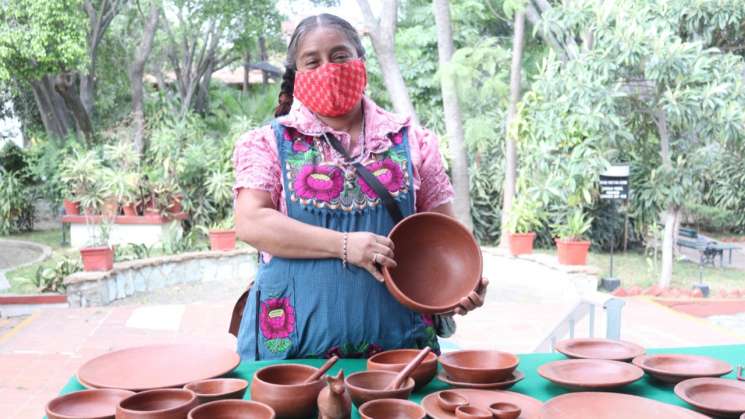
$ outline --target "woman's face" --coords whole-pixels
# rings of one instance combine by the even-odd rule
[[[359,58],[355,48],[342,31],[333,28],[323,27],[317,27],[303,36],[298,46],[298,51],[296,61],[297,70],[302,71],[307,71],[315,69],[327,63],[340,63]]]

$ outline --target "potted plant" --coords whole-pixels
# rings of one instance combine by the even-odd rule
[[[136,205],[138,194],[139,177],[137,173],[131,172],[122,174],[112,169],[108,169],[104,172],[103,183],[103,188],[109,192],[115,199],[117,204],[121,206],[125,216],[137,216]]]
[[[540,227],[543,223],[545,216],[538,202],[534,200],[526,198],[518,198],[514,203],[511,209],[507,227],[509,231],[508,243],[510,252],[513,256],[532,253],[534,240],[536,236],[535,229]]]
[[[82,196],[97,188],[95,175],[102,168],[100,160],[93,150],[87,152],[77,152],[72,156],[65,160],[61,165],[60,177],[65,186],[68,197],[64,201],[65,212],[69,215],[80,215],[80,200]],[[85,204],[81,206],[85,209]]]
[[[586,217],[581,208],[577,208],[568,215],[564,223],[553,226],[554,234],[559,237],[556,240],[559,263],[563,265],[585,265],[591,242],[584,239],[584,235],[591,226],[592,219]]]
[[[110,243],[110,232],[113,219],[106,217],[102,217],[100,224],[87,224],[91,232],[89,241],[85,247],[80,249],[81,258],[83,263],[83,267],[85,271],[107,271],[113,268],[114,251]]]
[[[220,222],[211,225],[207,232],[209,237],[211,250],[216,251],[226,251],[235,249],[236,243],[236,233],[234,227],[234,221],[232,216],[229,216]]]

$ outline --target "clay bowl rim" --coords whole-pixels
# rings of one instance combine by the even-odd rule
[[[712,357],[699,355],[685,354],[673,354],[668,353],[664,354],[641,355],[633,359],[632,363],[651,375],[656,376],[678,378],[693,378],[720,377],[733,371],[733,367],[728,363]],[[720,364],[724,368],[725,364],[728,369],[727,372],[723,369],[719,371],[704,374],[698,373],[684,373],[657,368],[646,364],[650,359],[665,357],[684,359],[705,359],[715,364]]]
[[[418,404],[413,402],[409,400],[397,399],[385,398],[383,399],[375,399],[367,401],[359,406],[358,411],[359,415],[363,418],[368,415],[363,416],[365,410],[369,405],[387,403],[393,403],[399,405],[407,405],[413,408],[415,407],[420,414],[416,419],[422,418],[426,418],[427,414],[424,408]]]
[[[395,372],[382,370],[366,370],[364,371],[357,371],[345,377],[345,385],[354,390],[376,394],[395,392],[404,392],[408,391],[410,395],[415,385],[415,381],[412,377],[408,377],[405,385],[394,390],[376,389],[370,389],[358,386],[350,383],[349,380],[354,377],[369,374],[379,374],[390,375],[393,379],[399,373]]]
[[[312,370],[314,372],[318,370],[318,368],[309,365],[299,364],[278,364],[274,365],[269,365],[257,370],[252,379],[261,383],[261,384],[280,388],[291,389],[301,389],[309,386],[318,385],[320,381],[325,381],[323,376],[316,380],[307,383],[287,384],[273,383],[265,380],[260,377],[261,373],[271,369],[287,368],[288,367]]]
[[[568,357],[576,359],[604,359],[609,360],[629,362],[635,358],[646,354],[646,349],[640,345],[632,342],[621,340],[615,340],[603,338],[572,338],[570,339],[565,339],[558,342],[554,345],[554,349],[559,352]],[[621,346],[635,352],[633,355],[621,357],[611,357],[599,358],[591,356],[583,355],[570,349],[570,344],[585,343],[594,343],[599,343],[612,344],[616,346]]]
[[[673,390],[676,396],[687,403],[705,412],[715,412],[719,415],[736,415],[738,414],[745,415],[745,411],[738,409],[734,410],[725,408],[715,407],[699,402],[687,395],[687,391],[699,385],[717,385],[735,388],[745,393],[745,383],[739,381],[713,377],[698,377],[682,381],[675,385]]]
[[[508,408],[507,412],[512,414],[517,413],[518,417],[522,413],[522,409],[518,405],[514,403],[501,401],[491,403],[488,407],[488,410],[492,412],[493,415],[496,415],[495,411],[500,411],[500,413],[505,413],[504,410],[494,406],[500,405]]]
[[[463,411],[467,409],[475,409],[484,413],[491,418],[494,418],[493,414],[490,410],[480,407],[472,405],[468,405],[464,406],[460,406],[455,409],[454,414],[456,418],[460,418],[463,414],[459,415],[457,411]],[[476,415],[480,415],[480,413],[472,413],[464,412],[467,414],[475,416]]]
[[[71,399],[78,397],[82,394],[101,393],[119,393],[126,394],[126,397],[121,398],[120,401],[137,394],[132,391],[121,389],[97,389],[87,389],[70,393],[56,397],[48,401],[45,406],[45,412],[48,416],[52,415],[58,418],[65,419],[81,419],[81,416],[73,416],[54,412],[51,408],[53,403],[63,403]],[[92,417],[86,416],[86,419],[107,419],[115,415],[117,406],[113,406],[114,414],[112,415],[107,415]]]
[[[248,387],[249,383],[247,380],[238,378],[215,378],[209,379],[195,381],[187,384],[181,388],[192,391],[196,394],[197,398],[202,397],[219,397],[228,395],[242,391],[246,391]],[[210,383],[213,382],[230,382],[241,383],[241,387],[229,391],[225,391],[218,393],[204,393],[198,392],[193,388],[189,388],[192,386],[197,386],[204,383]]]
[[[427,314],[441,314],[451,312],[458,306],[457,302],[452,304],[441,306],[433,306],[424,304],[416,301],[407,296],[396,284],[388,268],[384,266],[382,270],[385,284],[391,290],[396,292],[391,292],[396,299],[400,299],[403,304],[420,312]],[[451,222],[464,230],[471,238],[471,243],[475,247],[478,261],[478,270],[479,274],[472,289],[475,291],[479,286],[483,272],[483,256],[480,247],[470,231],[461,223],[457,220],[446,215],[434,212],[421,212],[410,215],[395,225],[388,235],[389,239],[393,240],[393,235],[408,221],[412,219],[428,217],[432,217]]]
[[[436,392],[436,397],[438,405],[445,411],[454,413],[457,408],[461,406],[467,406],[470,404],[467,398],[457,391],[457,389],[453,389],[451,390],[443,390],[437,393]],[[444,394],[452,395],[461,399],[463,403],[459,403],[452,401],[447,401],[441,396]],[[453,406],[452,410],[450,407]]]
[[[411,353],[412,357],[409,361],[415,357],[421,350],[417,349],[401,348],[403,349],[395,349],[382,352],[376,354],[367,359],[367,369],[372,371],[371,365],[388,367],[393,368],[404,368],[408,362],[398,363],[393,363],[377,362],[375,358],[381,358],[392,353]],[[431,367],[431,365],[437,365],[438,357],[434,352],[430,352],[415,370],[415,371],[423,368],[424,367]]]
[[[270,414],[269,418],[274,419],[276,418],[276,412],[268,405],[264,403],[258,401],[252,400],[225,399],[223,400],[218,400],[207,402],[195,407],[188,412],[187,419],[194,419],[193,413],[198,410],[205,408],[205,406],[210,407],[217,405],[231,404],[252,405],[258,405],[263,408],[267,409]]]
[[[564,359],[550,362],[540,365],[537,371],[540,376],[548,381],[558,385],[581,389],[610,389],[627,385],[637,381],[644,377],[644,370],[638,366],[625,362],[601,359]],[[570,366],[574,364],[604,364],[617,367],[621,371],[626,370],[630,374],[622,380],[618,377],[613,381],[606,380],[589,382],[589,380],[580,381],[575,379],[570,379],[560,373],[559,370],[562,366]],[[632,376],[632,372],[636,373]]]
[[[448,368],[454,368],[471,372],[493,371],[497,371],[501,372],[506,370],[510,370],[514,371],[519,365],[520,361],[518,356],[512,353],[504,351],[483,349],[473,349],[469,350],[461,350],[443,353],[437,358],[447,373],[449,373]],[[486,367],[486,368],[481,367],[477,368],[473,367],[466,367],[453,364],[448,357],[456,356],[464,353],[493,353],[501,355],[507,355],[514,358],[514,365],[510,364],[507,366],[503,366],[490,368]],[[452,375],[448,374],[449,378],[453,379]]]
[[[196,395],[193,391],[181,388],[160,388],[156,389],[148,390],[136,393],[135,394],[120,401],[117,406],[117,412],[120,410],[124,412],[137,415],[148,414],[155,414],[168,413],[185,407],[198,401]],[[190,395],[190,400],[176,406],[164,409],[154,410],[138,410],[122,407],[122,403],[130,399],[153,393],[177,393],[175,392],[181,393],[188,392]]]

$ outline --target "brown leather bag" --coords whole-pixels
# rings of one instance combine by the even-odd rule
[[[233,309],[229,326],[229,333],[237,337],[240,326],[243,316],[244,310],[251,287],[253,284],[253,280],[247,288],[241,295],[236,302]]]

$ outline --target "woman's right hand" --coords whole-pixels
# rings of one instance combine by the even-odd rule
[[[347,245],[347,262],[367,270],[374,278],[380,282],[384,282],[384,278],[379,266],[383,266],[394,269],[397,265],[394,259],[394,244],[389,238],[371,233],[367,232],[353,232],[348,234]]]

